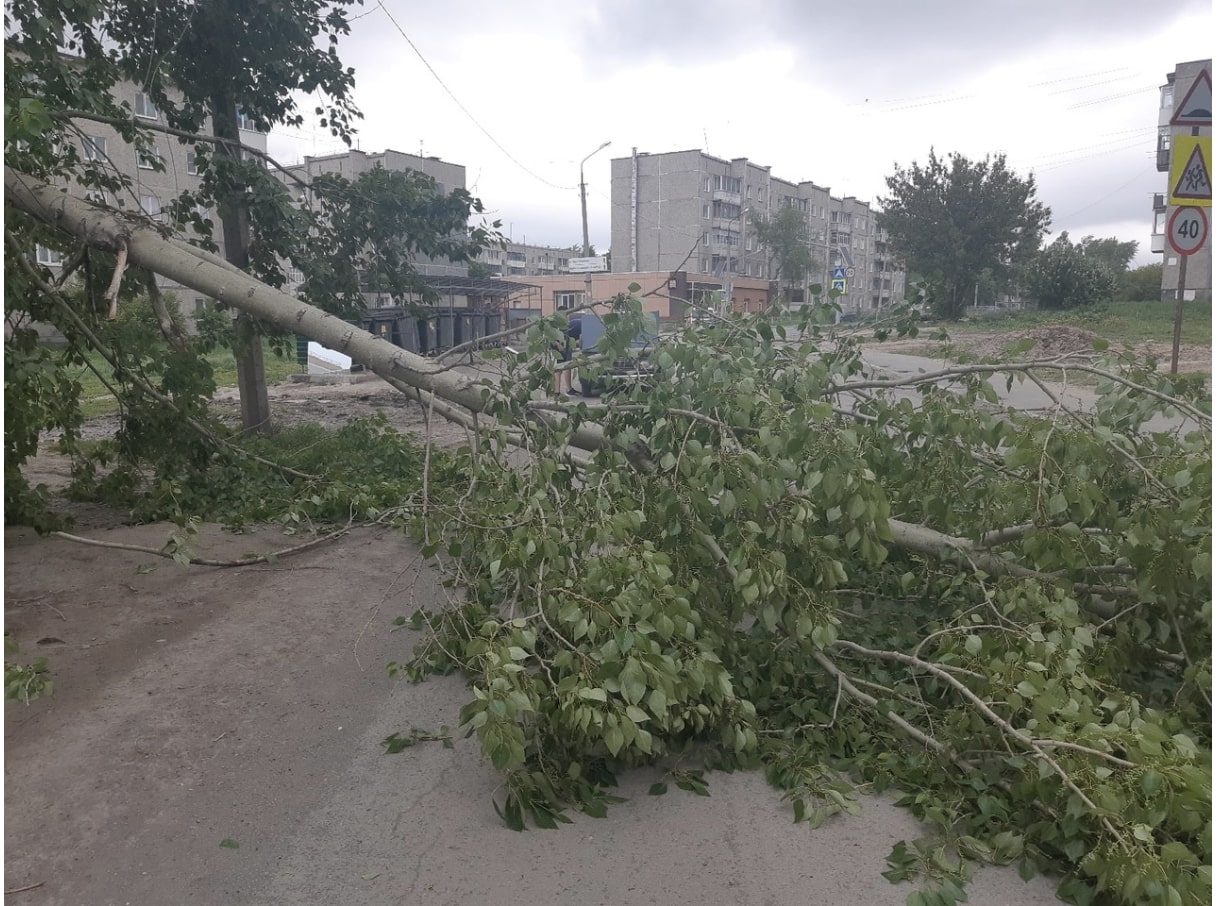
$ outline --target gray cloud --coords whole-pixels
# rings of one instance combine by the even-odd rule
[[[1058,45],[1067,59],[1071,45],[1093,46],[1117,38],[1134,36],[1163,21],[1158,10],[1141,0],[886,0],[867,2],[809,2],[805,0],[764,0],[750,5],[726,0],[618,0],[600,4],[581,32],[583,51],[609,66],[627,65],[632,60],[663,61],[673,64],[730,60],[757,47],[783,45],[796,53],[801,69],[819,83],[866,97],[907,99],[918,91],[949,89],[955,79],[954,70],[980,65]],[[1205,0],[1184,0],[1171,4],[1171,13],[1178,16],[1209,8]],[[729,71],[725,75],[765,80],[765,71],[747,74]]]

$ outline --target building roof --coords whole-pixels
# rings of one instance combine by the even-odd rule
[[[473,293],[481,295],[506,296],[519,292],[521,287],[536,287],[537,284],[490,278],[459,276],[423,275],[420,279],[430,288],[437,292],[453,292],[465,294]]]

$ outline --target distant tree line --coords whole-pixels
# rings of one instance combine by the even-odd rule
[[[904,257],[908,271],[920,274],[932,308],[943,317],[956,318],[974,304],[993,304],[1004,295],[1018,295],[1047,309],[1066,309],[1114,300],[1159,300],[1162,264],[1130,268],[1139,243],[1089,235],[1075,244],[1064,231],[1053,242],[1041,247],[1051,221],[1051,210],[1036,199],[1035,176],[1021,177],[1010,169],[1003,154],[974,161],[956,153],[940,158],[932,147],[927,163],[898,167],[886,180],[889,193],[881,202],[879,225],[889,233],[894,248]]]

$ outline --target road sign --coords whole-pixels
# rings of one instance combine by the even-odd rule
[[[1203,69],[1195,79],[1174,112],[1170,125],[1189,127],[1212,126],[1212,84],[1209,69]]]
[[[846,276],[849,278],[853,278],[855,275],[855,267],[848,267],[846,271]]]
[[[831,282],[831,291],[845,294],[847,290],[847,281],[844,279],[833,279]]]
[[[1172,248],[1183,257],[1194,254],[1204,246],[1208,231],[1208,224],[1204,209],[1197,207],[1179,207],[1174,210],[1169,219],[1167,227],[1167,238]]]
[[[608,270],[605,256],[598,256],[592,257],[571,258],[568,262],[568,273],[584,273],[603,272]]]
[[[832,269],[832,280],[844,280],[847,276],[846,268],[841,266],[837,266]]]
[[[1212,200],[1212,172],[1211,137],[1177,136],[1173,138],[1171,174],[1169,182],[1170,192],[1168,203],[1174,205],[1210,207]]]

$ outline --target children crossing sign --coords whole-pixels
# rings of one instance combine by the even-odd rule
[[[1212,161],[1210,137],[1186,136],[1177,136],[1173,139],[1169,205],[1209,207],[1212,202]]]

